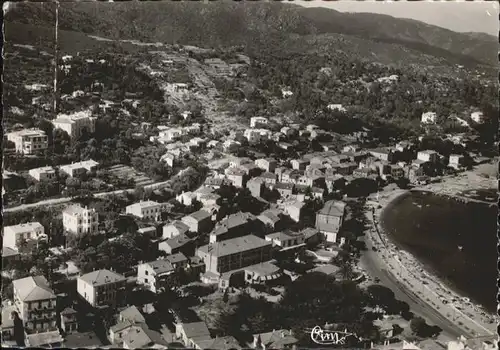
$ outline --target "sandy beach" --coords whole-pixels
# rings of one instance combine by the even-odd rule
[[[388,187],[376,195],[372,195],[367,202],[366,211],[366,216],[372,226],[367,235],[367,241],[377,248],[380,262],[386,266],[379,266],[390,272],[403,285],[413,292],[420,299],[452,322],[466,334],[472,336],[495,334],[498,318],[490,314],[481,307],[472,303],[452,290],[433,275],[414,257],[409,253],[400,249],[384,234],[380,225],[380,217],[387,205],[408,191],[392,187]],[[492,188],[496,186],[495,177],[486,177],[480,176],[481,172],[477,170],[466,172],[454,177],[443,177],[441,182],[427,185],[416,189],[431,191],[437,194],[453,195],[469,189]],[[491,165],[487,164],[487,169],[491,171]]]

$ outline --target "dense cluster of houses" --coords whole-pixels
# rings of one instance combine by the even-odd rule
[[[232,336],[212,337],[205,322],[176,322],[175,333],[168,336],[149,327],[145,321],[148,310],[124,305],[126,285],[131,283],[156,294],[194,280],[217,285],[219,289],[265,283],[278,280],[289,272],[282,269],[277,262],[282,256],[294,256],[308,247],[312,249],[320,243],[337,247],[345,242],[342,232],[348,207],[342,200],[346,186],[360,182],[395,181],[405,178],[415,185],[427,181],[439,164],[445,163],[458,171],[466,165],[465,155],[451,154],[447,161],[434,149],[419,150],[415,142],[405,141],[388,147],[365,149],[355,143],[345,145],[340,151],[332,144],[321,144],[323,150],[287,160],[270,157],[232,157],[227,167],[215,170],[196,191],[179,193],[176,201],[187,208],[199,203],[202,208],[174,220],[163,220],[170,204],[150,200],[137,202],[124,208],[124,214],[134,217],[140,224],[137,233],[149,238],[158,258],[152,261],[144,261],[135,266],[133,280],[114,271],[102,269],[85,274],[76,273],[76,295],[94,309],[110,308],[116,311],[116,323],[108,329],[107,337],[113,347],[134,348],[167,348],[170,342],[182,342],[186,347],[200,349],[239,349],[246,347],[257,349],[287,348],[298,342],[290,330],[276,330],[254,335],[252,343],[242,345]],[[14,312],[24,325],[27,346],[65,346],[69,335],[79,332],[77,312],[70,307],[57,309],[58,298],[43,275],[13,280],[14,300],[2,309],[2,334],[6,340],[14,336],[14,320],[8,315]],[[182,155],[218,146],[225,152],[234,152],[242,144],[230,136],[224,142],[203,138],[202,124],[192,123],[187,126],[157,126],[158,134],[149,140],[164,146],[166,151],[160,159],[172,167]],[[282,150],[293,150],[292,139],[297,135],[308,136],[311,141],[326,133],[315,125],[289,125],[272,132],[269,118],[253,117],[242,136],[251,144],[273,139]],[[22,254],[21,247],[49,239],[44,228],[38,221],[4,227],[3,246],[3,259],[16,259]],[[66,235],[99,234],[99,213],[94,209],[73,204],[62,211],[63,227]],[[7,134],[7,139],[15,144],[15,151],[26,156],[48,148],[48,136],[40,129],[25,129]],[[240,191],[247,190],[263,209],[257,215],[241,211],[227,215],[221,192],[227,186],[233,186]],[[48,166],[29,170],[29,175],[37,181],[49,182],[54,180],[58,171],[73,177],[96,170],[99,164],[91,159],[57,167]],[[52,122],[55,128],[65,130],[72,139],[78,139],[85,130],[95,132],[95,121],[90,112],[79,112],[70,115],[60,114]],[[323,207],[315,213],[314,227],[290,229],[303,221],[306,205],[311,201],[319,201]],[[230,67],[221,60],[212,59],[204,62],[219,74],[228,74]],[[425,112],[421,119],[422,124],[436,124],[437,113]],[[188,90],[188,85],[178,83],[168,87],[176,93]],[[331,104],[326,107],[333,111],[346,112],[342,104]],[[478,124],[483,118],[481,112],[473,112],[469,118]],[[294,95],[290,90],[282,89],[283,98]],[[191,112],[181,113],[183,120],[191,119]],[[72,58],[66,55],[62,61],[69,62]]]

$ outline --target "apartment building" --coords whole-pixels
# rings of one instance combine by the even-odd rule
[[[205,264],[206,272],[210,272],[218,275],[222,273],[235,270],[263,262],[268,261],[272,258],[272,243],[253,235],[246,235],[248,236],[239,237],[203,246],[197,250],[197,256],[201,258]]]
[[[31,154],[35,152],[44,150],[48,148],[48,138],[44,131],[37,129],[31,128],[33,129],[24,129],[19,131],[13,132],[7,134],[7,139],[15,144],[15,148],[16,152],[23,154]]]
[[[141,201],[141,202],[130,205],[126,207],[126,213],[137,217],[143,219],[155,221],[159,221],[161,218],[162,204],[154,201]]]
[[[94,133],[95,131],[96,118],[91,117],[91,111],[80,111],[73,114],[59,114],[56,119],[52,121],[54,128],[63,130],[69,135],[72,140],[78,139],[82,134],[85,130],[89,133]]]
[[[325,235],[327,242],[335,243],[337,240],[337,235],[343,223],[345,212],[346,203],[332,200],[325,203],[324,207],[317,213],[316,218],[316,228]]]
[[[27,223],[4,227],[3,240],[3,248],[7,247],[15,250],[16,251],[19,249],[18,244],[21,239],[28,241],[33,240],[47,240],[48,238],[41,223],[37,222],[31,222]]]
[[[36,180],[42,182],[47,182],[54,181],[56,178],[56,169],[51,166],[45,166],[47,167],[42,167],[31,169],[29,171],[29,175]]]
[[[123,297],[122,292],[126,283],[126,277],[109,270],[103,269],[88,273],[77,278],[77,292],[82,297],[93,307],[103,307],[107,306],[116,307],[119,302]]]
[[[63,226],[66,232],[69,232],[73,234],[96,234],[98,231],[98,213],[92,208],[90,209],[86,207],[85,208],[78,205],[73,205],[63,210]]]
[[[60,171],[64,172],[65,173],[71,177],[77,177],[82,175],[88,172],[91,172],[96,170],[99,164],[99,163],[91,159],[89,160],[83,161],[75,163],[64,165],[60,167]]]
[[[44,276],[34,276],[12,281],[15,306],[19,312],[19,316],[23,322],[25,330],[27,334],[38,332],[40,333],[53,331],[57,330],[56,323],[57,316],[56,311],[57,298]]]

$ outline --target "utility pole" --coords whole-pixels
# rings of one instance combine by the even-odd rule
[[[58,34],[58,22],[59,6],[59,2],[55,2],[56,6],[55,11],[55,42],[54,47],[55,51],[54,56],[54,89],[53,94],[54,92],[54,98],[53,105],[54,115],[57,115],[57,109],[58,105],[57,104],[58,100],[57,91],[58,61],[59,55]]]

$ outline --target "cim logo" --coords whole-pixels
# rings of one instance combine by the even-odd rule
[[[344,345],[349,337],[353,337],[358,338],[356,334],[345,331],[343,332],[339,331],[323,330],[320,326],[316,326],[310,331],[311,340],[317,344],[322,345]]]

